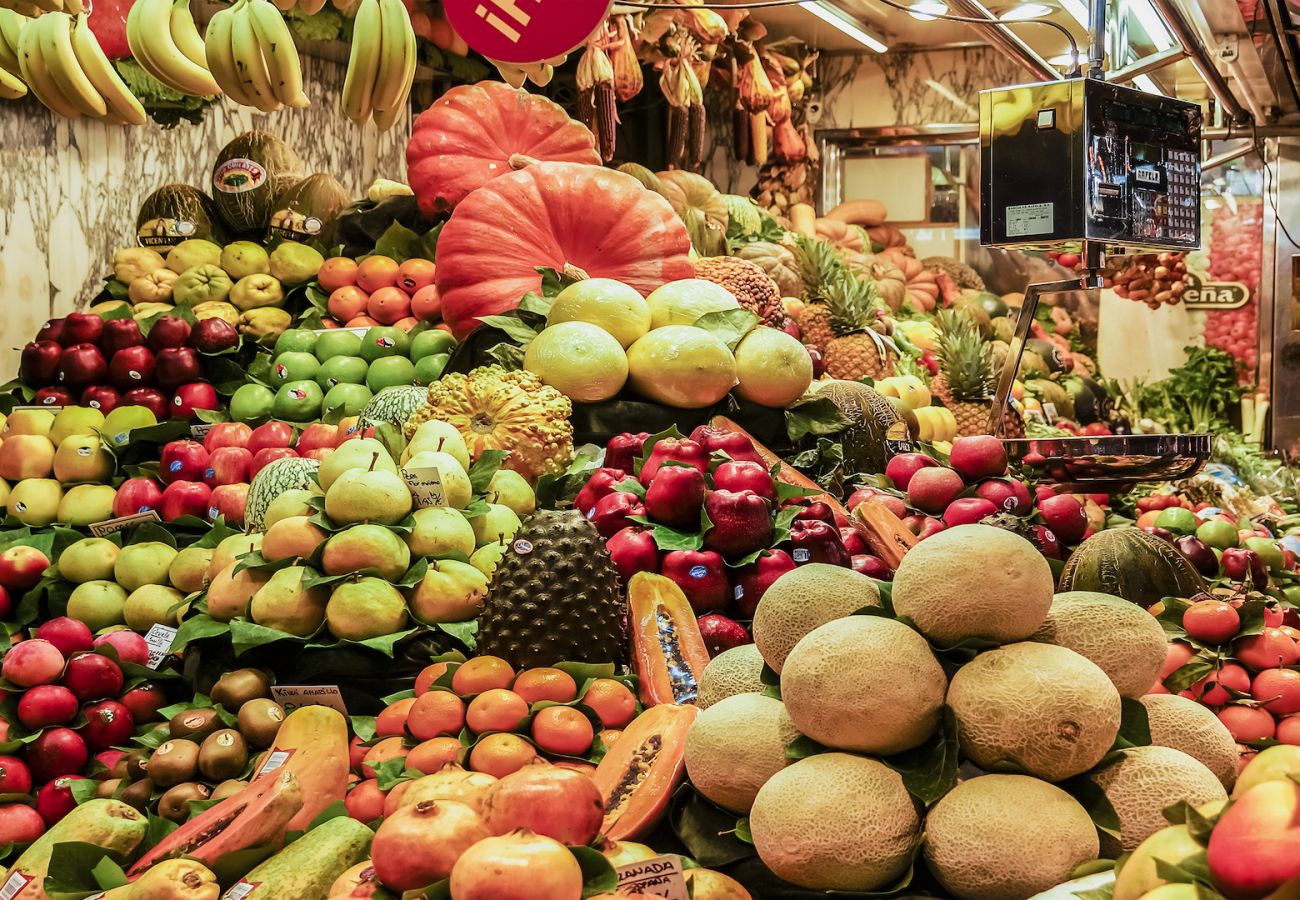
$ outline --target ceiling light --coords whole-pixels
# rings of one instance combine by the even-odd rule
[[[1149,0],[1138,0],[1129,7],[1138,20],[1143,30],[1157,49],[1161,51],[1169,49],[1173,46],[1173,41],[1165,24],[1152,5]]]
[[[1003,21],[1022,21],[1040,18],[1049,14],[1053,10],[1044,3],[1032,2],[1018,4],[999,15],[999,19]]]
[[[864,29],[860,23],[838,8],[825,0],[816,0],[816,2],[803,4],[802,8],[836,29],[876,52],[885,53],[889,47],[879,38]]]
[[[946,0],[916,0],[909,8],[909,15],[920,21],[933,21],[938,16],[946,14],[950,10]]]

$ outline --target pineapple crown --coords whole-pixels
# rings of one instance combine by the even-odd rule
[[[875,282],[860,279],[846,269],[842,269],[836,278],[827,285],[823,298],[830,312],[830,327],[837,337],[868,331],[876,316],[878,306]]]
[[[804,300],[817,301],[825,299],[829,287],[844,274],[846,270],[843,260],[835,246],[829,242],[797,233],[792,249],[796,259],[799,274],[804,286]]]
[[[938,357],[940,369],[946,378],[953,395],[958,400],[985,400],[992,395],[994,386],[991,345],[984,342],[973,320],[965,312],[955,309],[947,309],[939,312],[935,319],[938,336]]]

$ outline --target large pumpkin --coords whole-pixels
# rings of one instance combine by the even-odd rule
[[[867,254],[849,251],[844,253],[845,260],[850,269],[857,274],[871,279],[876,285],[878,296],[887,303],[894,313],[899,312],[907,296],[907,282],[903,271],[890,259],[883,255]]]
[[[666,282],[694,277],[689,234],[666,199],[646,189],[632,176],[598,166],[559,162],[538,163],[496,179],[470,194],[459,204],[439,235],[436,256],[436,279],[444,319],[459,338],[475,328],[481,316],[498,314],[515,308],[526,293],[541,290],[539,267],[581,270],[586,276],[616,279],[647,295]]]
[[[918,311],[926,312],[936,308],[939,296],[939,288],[935,274],[927,269],[919,260],[898,248],[890,248],[877,255],[890,261],[901,270],[906,280],[906,302]]]
[[[659,192],[663,194],[686,226],[696,250],[701,256],[716,256],[725,253],[725,239],[729,222],[729,211],[722,195],[712,182],[700,175],[679,170],[659,172],[657,178],[660,184]]]
[[[471,192],[493,179],[535,161],[565,161],[599,165],[601,161],[592,132],[549,99],[496,81],[452,87],[416,119],[407,149],[408,180],[424,214],[430,217],[450,210]]]

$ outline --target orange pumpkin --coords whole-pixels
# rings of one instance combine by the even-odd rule
[[[616,279],[647,295],[666,282],[694,277],[694,267],[689,256],[691,241],[686,229],[666,199],[646,189],[632,176],[598,166],[546,161],[497,178],[465,197],[442,229],[437,245],[435,275],[444,320],[460,338],[476,327],[481,316],[500,314],[515,308],[526,293],[542,288],[538,267],[580,271],[580,275]]]
[[[600,165],[601,159],[590,130],[549,99],[496,81],[452,87],[416,119],[407,149],[408,180],[423,213],[430,217],[449,211],[472,191],[494,179],[536,161],[563,161]]]
[[[896,265],[902,272],[906,282],[906,301],[920,311],[931,311],[937,306],[939,297],[939,287],[935,274],[927,269],[920,261],[900,248],[888,248],[880,254]]]

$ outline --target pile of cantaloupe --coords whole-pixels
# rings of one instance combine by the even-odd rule
[[[768,589],[754,614],[754,647],[732,649],[712,662],[701,680],[702,710],[686,742],[685,762],[692,784],[706,799],[747,820],[758,856],[776,876],[800,887],[817,890],[878,891],[896,884],[912,865],[925,866],[941,887],[954,898],[1025,899],[1066,881],[1081,864],[1131,851],[1166,823],[1161,811],[1182,800],[1194,806],[1224,799],[1236,775],[1234,741],[1217,719],[1176,696],[1148,695],[1166,655],[1161,625],[1141,608],[1109,595],[1079,592],[1055,594],[1052,574],[1042,555],[1022,537],[987,525],[966,525],[943,531],[911,549],[896,573],[888,604],[872,580],[851,570],[811,563],[785,574]],[[959,783],[927,808],[904,786],[899,755],[935,741],[948,715],[952,713],[961,763]],[[1122,717],[1139,717],[1145,708],[1152,744],[1116,748]],[[1077,797],[1103,795],[1116,814],[1120,828],[1100,830]],[[764,665],[780,678],[780,700],[763,688]]]

